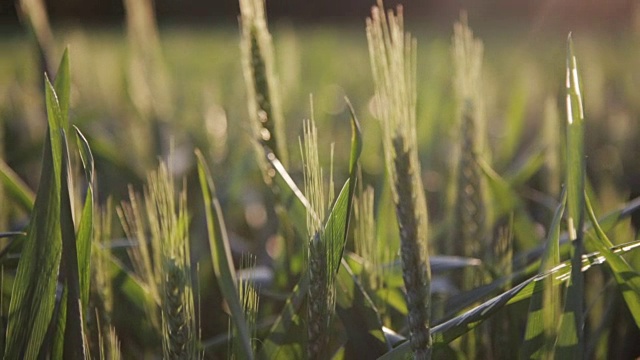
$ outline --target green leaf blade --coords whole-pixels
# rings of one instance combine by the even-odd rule
[[[208,234],[214,271],[220,285],[220,289],[230,308],[232,320],[238,331],[241,345],[240,351],[244,358],[249,359],[254,359],[250,334],[245,320],[244,311],[238,293],[237,286],[236,275],[229,243],[220,205],[216,196],[212,178],[204,157],[201,152],[197,150],[196,155],[198,163],[198,176],[202,191],[206,214]]]
[[[18,358],[33,359],[38,356],[53,314],[56,298],[57,280],[62,251],[60,216],[61,171],[62,167],[62,139],[59,126],[63,121],[59,103],[54,89],[49,80],[45,78],[45,91],[49,129],[49,134],[46,138],[40,183],[27,233],[12,292],[7,331],[7,346],[5,350],[5,358]]]
[[[67,132],[69,125],[69,114],[70,96],[71,80],[69,60],[69,52],[68,48],[65,48],[60,64],[55,77],[54,87],[60,106],[60,110],[62,118],[61,127]]]
[[[572,265],[571,277],[566,295],[565,306],[560,324],[559,335],[555,355],[564,358],[582,359],[584,350],[584,278],[580,268],[583,250],[584,197],[585,183],[584,126],[584,117],[581,92],[576,58],[574,54],[571,35],[569,35],[567,50],[566,85],[567,125],[567,159],[566,163],[567,217],[569,237],[573,244]]]
[[[595,237],[588,237],[594,241],[590,241],[605,258],[608,267],[612,272],[629,310],[635,322],[636,326],[640,327],[640,274],[635,270],[619,255],[615,253],[610,249],[613,245],[605,233],[600,226],[598,222],[588,197],[585,195],[587,213],[594,228],[595,232]]]
[[[530,302],[524,341],[521,355],[522,359],[539,358],[545,359],[554,357],[552,351],[556,337],[556,320],[560,314],[559,292],[553,285],[553,279],[546,278],[534,284],[535,288]],[[563,191],[561,204],[556,209],[550,228],[545,250],[540,267],[540,274],[547,272],[560,263],[560,231],[562,217],[564,213],[566,200],[566,191]]]
[[[20,178],[1,158],[0,160],[0,183],[7,191],[7,195],[11,196],[23,210],[30,212],[32,211],[36,197],[32,190]]]
[[[64,335],[62,339],[63,357],[67,359],[83,359],[87,356],[84,344],[84,334],[83,313],[79,267],[81,262],[78,255],[78,247],[73,218],[69,188],[69,154],[66,137],[64,130],[60,130],[62,139],[62,169],[60,196],[61,208],[60,218],[62,241],[62,263],[64,267],[63,277],[66,285],[63,306],[66,306],[66,313],[57,319],[65,324],[58,326],[58,330],[64,329]],[[83,233],[89,232],[88,236],[80,240],[90,242],[90,230],[83,229]],[[84,271],[88,271],[84,261],[82,261]]]

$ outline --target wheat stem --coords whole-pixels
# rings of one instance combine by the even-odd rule
[[[309,238],[308,251],[308,271],[310,283],[308,294],[308,338],[307,355],[310,360],[325,357],[327,344],[329,339],[329,329],[335,306],[334,284],[335,278],[335,273],[329,270],[335,262],[333,258],[333,245],[328,241],[335,241],[329,236],[325,236],[323,225],[326,211],[326,202],[323,181],[323,172],[320,166],[317,139],[317,131],[312,115],[312,119],[304,122],[304,145],[300,142],[304,168],[304,174],[305,192],[310,204],[310,208],[307,214],[307,226]],[[310,109],[313,115],[313,102]]]
[[[411,348],[416,359],[427,359],[431,357],[430,314],[430,274],[427,237],[427,213],[425,196],[420,175],[420,165],[418,160],[416,132],[416,41],[408,34],[404,34],[402,7],[398,7],[395,15],[390,11],[384,16],[382,2],[378,0],[378,6],[373,8],[371,18],[367,19],[367,34],[376,94],[376,100],[383,131],[383,142],[387,167],[400,230],[403,277],[405,285]]]

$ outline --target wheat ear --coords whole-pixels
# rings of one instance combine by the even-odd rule
[[[286,167],[288,161],[283,126],[283,119],[279,95],[279,85],[275,70],[275,63],[272,40],[267,25],[264,0],[240,0],[242,36],[241,43],[243,72],[247,89],[249,114],[254,138],[262,168],[266,170],[266,164],[264,160],[264,151],[273,152]],[[270,178],[265,176],[266,181]]]
[[[403,278],[405,285],[411,348],[416,359],[428,359],[431,355],[430,316],[430,274],[427,235],[428,224],[426,204],[426,200],[420,176],[420,165],[418,159],[416,133],[416,40],[404,32],[402,7],[398,7],[395,15],[390,10],[385,17],[382,1],[378,1],[378,7],[373,7],[371,18],[367,19],[367,34],[375,87],[378,113],[383,130],[383,142],[387,169],[391,183],[392,192],[400,231]]]

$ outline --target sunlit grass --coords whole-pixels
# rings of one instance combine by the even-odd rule
[[[444,33],[402,22],[402,9],[388,11],[379,1],[369,20],[351,28],[302,28],[297,25],[267,24],[263,1],[241,1],[241,30],[157,28],[150,1],[126,1],[127,28],[106,31],[73,29],[32,32],[26,41],[0,38],[0,49],[11,55],[0,58],[0,235],[2,347],[6,357],[177,358],[400,358],[413,355],[421,358],[524,357],[630,357],[638,355],[622,345],[633,341],[639,320],[638,240],[629,219],[640,205],[638,199],[628,202],[635,166],[638,98],[630,79],[637,52],[575,32],[575,47],[562,36],[534,39],[515,31],[498,35],[466,18]],[[52,84],[41,79],[42,69],[57,63],[62,43],[71,43]],[[29,56],[29,46],[40,47],[44,58]],[[113,222],[115,203],[121,222]],[[300,150],[286,146],[300,140]],[[313,92],[311,115],[307,103]]]

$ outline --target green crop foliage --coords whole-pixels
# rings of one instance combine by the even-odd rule
[[[0,34],[0,285],[0,351],[5,359],[118,359],[122,358],[231,359],[578,358],[635,358],[640,319],[640,242],[633,224],[640,205],[637,156],[639,99],[633,71],[640,60],[636,38],[624,35],[613,41],[577,30],[565,43],[565,34],[541,31],[542,42],[515,26],[512,32],[492,32],[465,15],[446,32],[405,22],[402,7],[391,9],[376,1],[369,19],[354,27],[267,23],[270,5],[263,0],[239,0],[239,30],[221,25],[204,31],[158,26],[151,1],[125,0],[126,30],[74,30],[50,25],[42,1],[19,1],[26,34]]]

